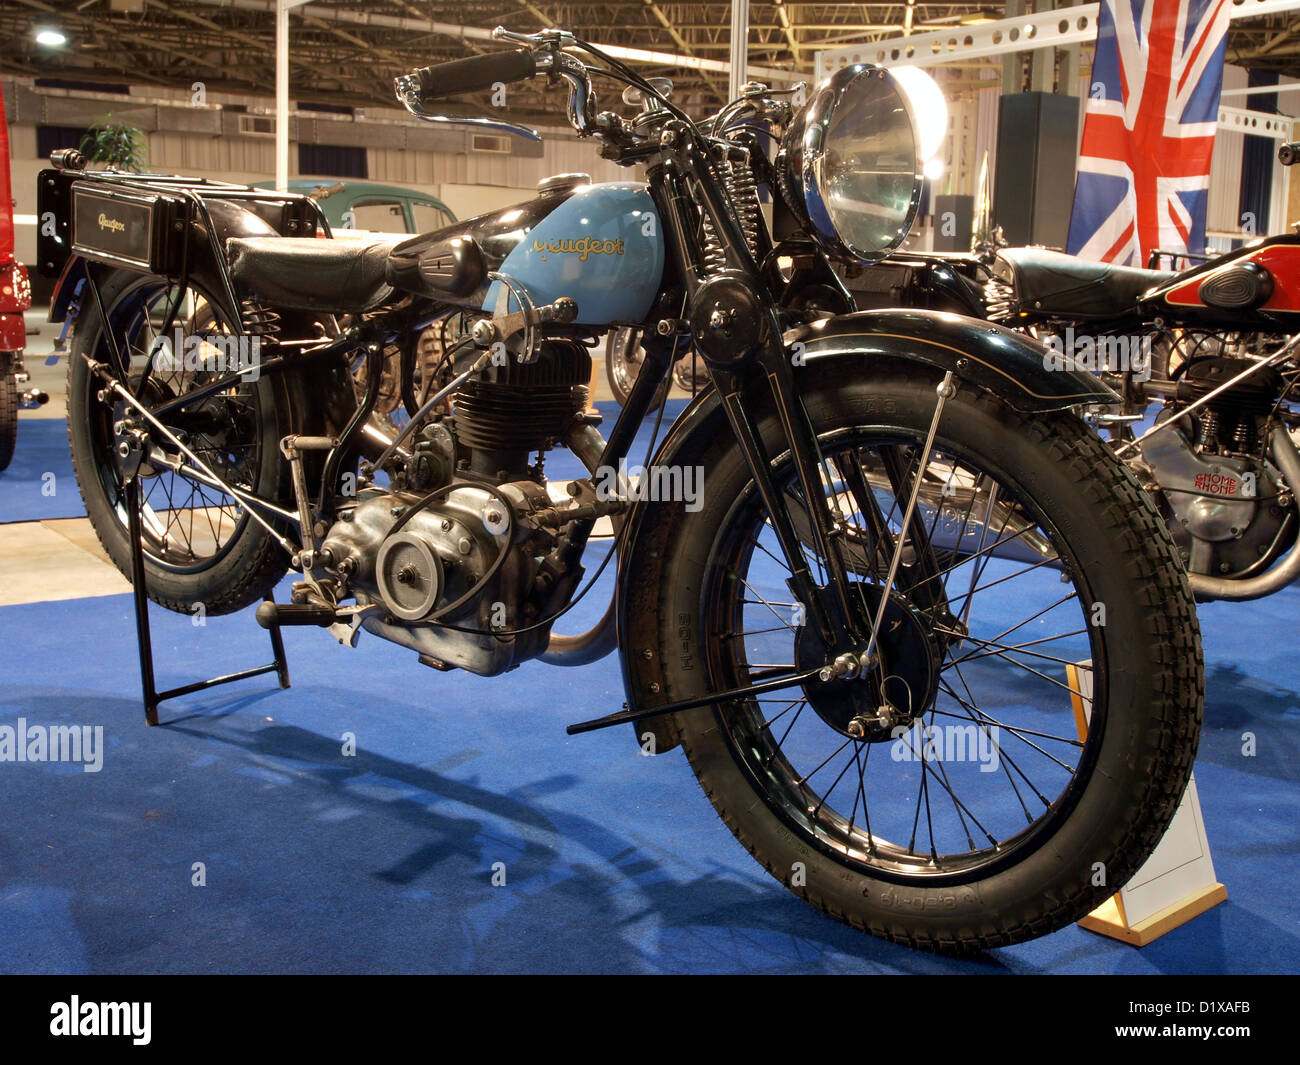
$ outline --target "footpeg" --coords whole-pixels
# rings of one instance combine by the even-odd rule
[[[267,629],[279,626],[314,626],[328,628],[340,620],[336,609],[323,605],[308,603],[307,604],[264,602],[256,610],[256,619],[259,625]]]

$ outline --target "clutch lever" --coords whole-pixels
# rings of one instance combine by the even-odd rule
[[[499,25],[491,32],[492,40],[506,41],[530,46],[557,45],[562,48],[570,47],[576,44],[576,37],[570,32],[555,28],[549,28],[530,34],[511,31]]]

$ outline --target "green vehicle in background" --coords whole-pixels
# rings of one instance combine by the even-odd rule
[[[326,179],[299,178],[289,181],[289,191],[309,195],[318,202],[332,230],[350,230],[418,234],[431,232],[457,221],[453,212],[440,200],[426,192],[404,187],[351,179],[330,182]],[[273,188],[274,182],[261,182],[256,187]]]

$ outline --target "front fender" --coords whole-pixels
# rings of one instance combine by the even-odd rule
[[[959,379],[993,393],[1021,412],[1056,410],[1080,404],[1114,404],[1121,398],[1098,378],[1085,372],[1050,368],[1052,350],[1025,335],[988,322],[947,312],[910,309],[863,310],[826,319],[788,331],[784,337],[787,349],[802,344],[794,352],[806,365],[825,358],[883,358],[927,365],[941,371],[953,371]]]
[[[1058,410],[1079,404],[1114,404],[1120,398],[1100,380],[1086,373],[1049,369],[1045,357],[1051,350],[1023,335],[990,323],[945,312],[888,309],[849,313],[790,330],[784,339],[795,363],[797,377],[857,363],[862,374],[869,376],[873,365],[921,364],[937,372],[951,371],[963,382],[992,393],[1023,412]],[[672,578],[664,569],[671,508],[638,503],[629,514],[626,544],[619,557],[617,630],[628,708],[647,709],[666,702],[667,684],[659,654],[657,627],[661,583]],[[697,396],[677,420],[653,460],[655,466],[696,466],[711,443],[731,430],[716,391],[709,388]],[[648,718],[634,725],[640,746],[645,732],[653,733],[655,753],[669,751],[681,741],[671,718]],[[771,404],[768,394],[755,394],[753,412],[755,418]]]

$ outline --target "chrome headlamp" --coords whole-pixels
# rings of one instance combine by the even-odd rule
[[[781,144],[780,172],[787,199],[822,249],[836,259],[874,260],[884,257],[904,240],[917,214],[923,183],[923,166],[929,154],[921,139],[921,108],[929,103],[909,80],[933,83],[924,73],[910,68],[894,70],[859,63],[836,71],[814,91],[806,106],[788,127]]]

